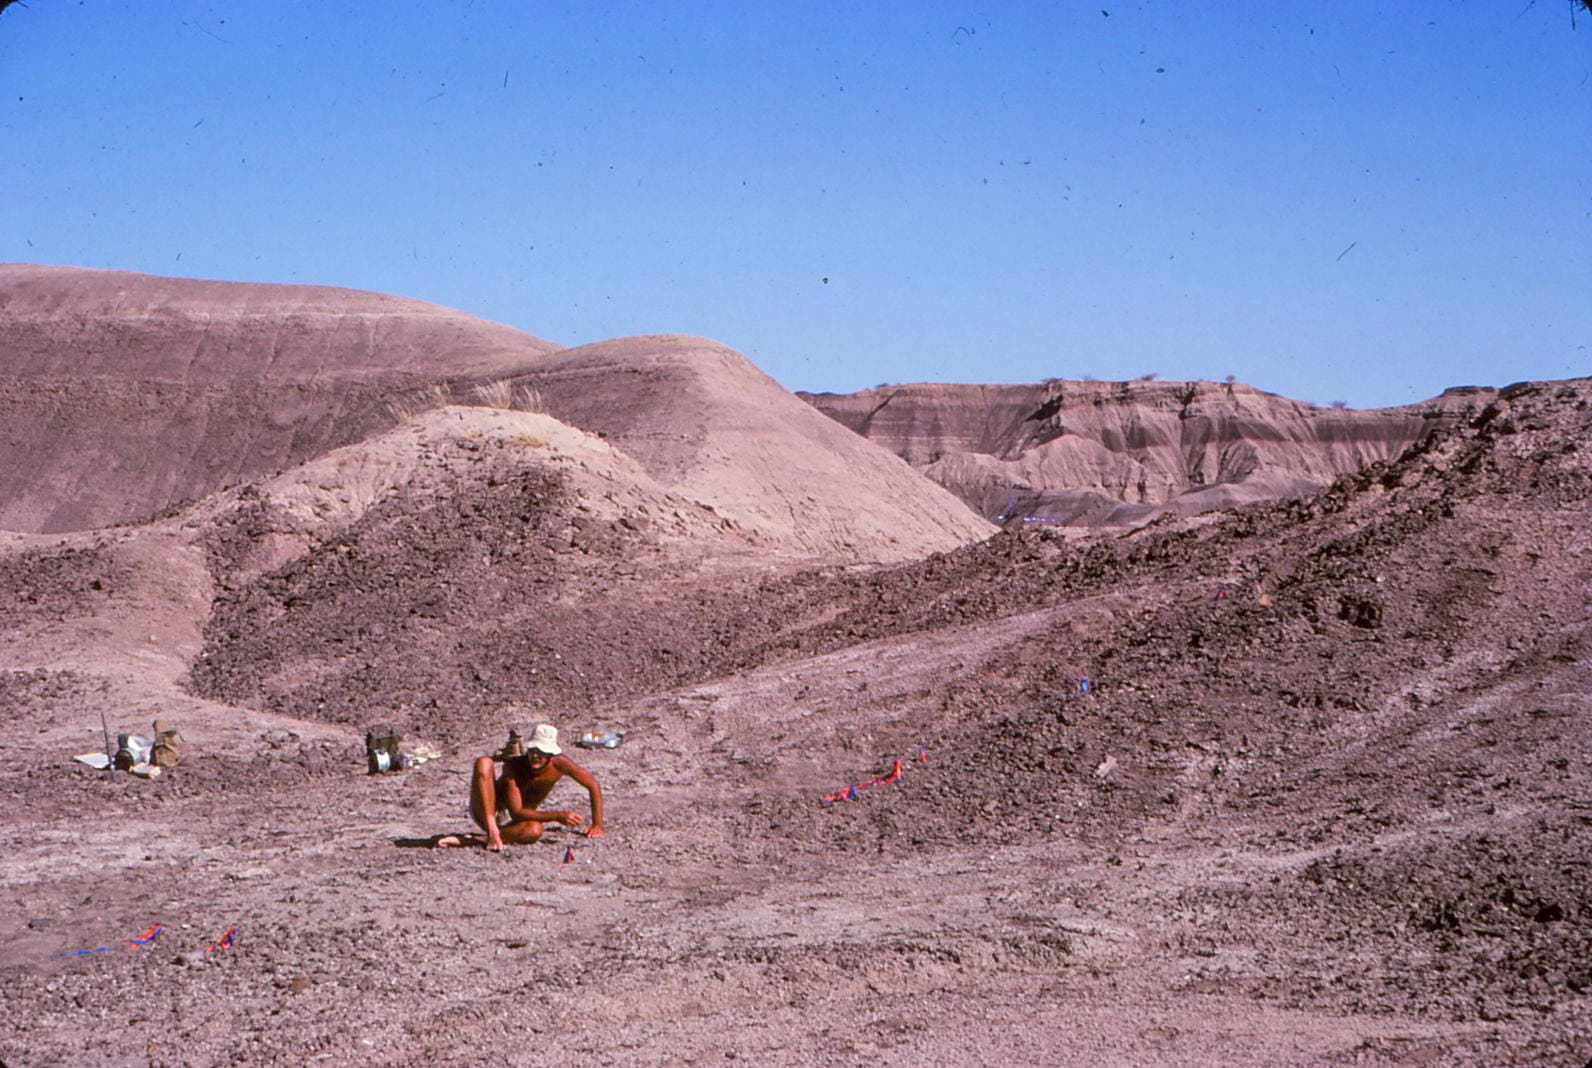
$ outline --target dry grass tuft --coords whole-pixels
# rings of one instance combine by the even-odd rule
[[[514,395],[514,387],[508,380],[501,379],[475,386],[471,392],[478,405],[503,410],[509,410],[513,407]]]
[[[461,385],[433,385],[412,390],[387,398],[384,404],[385,412],[398,424],[407,424],[424,412],[441,407],[460,404],[509,411],[513,410],[535,412],[543,410],[540,392],[530,385],[516,385],[508,379],[498,379],[465,388]]]
[[[516,385],[507,379],[499,379],[476,386],[471,389],[470,394],[473,404],[503,410],[542,411],[542,400],[539,391],[529,384]]]
[[[397,424],[406,424],[412,421],[423,412],[446,405],[449,401],[448,393],[441,385],[433,385],[388,399],[385,404],[385,409]]]

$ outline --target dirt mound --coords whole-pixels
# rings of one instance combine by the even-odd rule
[[[644,694],[755,665],[770,657],[834,646],[833,638],[803,637],[792,647],[779,636],[794,623],[829,613],[833,591],[821,582],[767,577],[770,564],[816,544],[837,554],[860,550],[834,519],[822,538],[807,537],[799,528],[751,526],[676,491],[706,495],[724,463],[699,461],[697,448],[673,447],[687,472],[665,489],[615,446],[634,445],[621,430],[604,442],[545,416],[461,409],[430,413],[409,430],[336,452],[276,480],[243,489],[201,509],[202,541],[219,594],[206,627],[206,648],[190,675],[196,694],[305,719],[356,725],[369,721],[371,708],[444,738],[467,737],[499,719],[505,703],[543,714],[588,714]],[[923,544],[955,543],[929,522],[869,546],[880,555]],[[933,503],[945,496],[884,456],[879,470]],[[724,484],[744,502],[763,469]],[[843,490],[806,499],[815,518],[824,502],[839,512]],[[878,516],[877,506],[863,500],[850,518],[856,524]],[[790,400],[828,434],[844,434]],[[723,359],[742,374],[750,367],[725,349]],[[946,497],[950,520],[964,510]]]
[[[308,720],[361,725],[376,707],[400,723],[449,740],[483,733],[510,703],[540,716],[585,716],[657,691],[845,643],[844,632],[802,624],[831,615],[837,592],[858,596],[832,565],[787,577],[769,571],[790,549],[657,485],[623,454],[546,416],[450,409],[428,415],[409,433],[395,432],[398,462],[372,463],[379,441],[349,448],[285,477],[210,502],[186,523],[197,526],[218,593],[191,681],[197,694]]]
[[[9,429],[0,440],[0,528],[51,533],[141,520],[173,504],[276,472],[395,424],[407,410],[463,400],[502,375],[540,360],[557,346],[513,329],[420,301],[335,288],[198,281],[119,272],[0,264],[0,413]]]
[[[941,489],[925,482],[887,452],[857,440],[795,398],[739,354],[710,340],[669,335],[615,340],[565,351],[514,381],[534,387],[548,411],[565,422],[602,435],[639,461],[658,482],[773,540],[821,554],[868,560],[901,560],[952,547],[987,535],[993,529]]]
[[[853,394],[800,394],[820,411],[897,454],[994,522],[1100,526],[1136,525],[1167,511],[1185,514],[1304,495],[1372,462],[1393,458],[1437,427],[1485,403],[1492,392],[1464,387],[1419,405],[1368,411],[1319,408],[1235,383],[1142,381],[1113,383],[1051,380],[1039,385],[889,385]]]

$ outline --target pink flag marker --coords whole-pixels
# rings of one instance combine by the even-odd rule
[[[217,943],[212,945],[207,948],[206,952],[229,950],[235,944],[236,929],[235,925],[228,928]]]

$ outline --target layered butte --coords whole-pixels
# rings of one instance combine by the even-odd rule
[[[1370,463],[1391,458],[1492,395],[1490,390],[1461,386],[1421,405],[1365,411],[1317,407],[1237,384],[1205,382],[1103,382],[1054,380],[1030,385],[926,384],[882,387],[851,394],[799,394],[822,413],[898,455],[992,521],[1098,525],[1133,524],[1167,510],[1184,513],[1309,493]]]

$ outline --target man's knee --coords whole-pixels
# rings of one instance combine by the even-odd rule
[[[478,758],[474,766],[474,772],[477,779],[484,778],[490,779],[494,777],[495,771],[495,764],[492,757],[484,755]]]
[[[515,844],[531,844],[539,840],[544,832],[544,827],[541,822],[533,820],[525,820],[511,823],[502,828],[502,834],[505,841]]]

